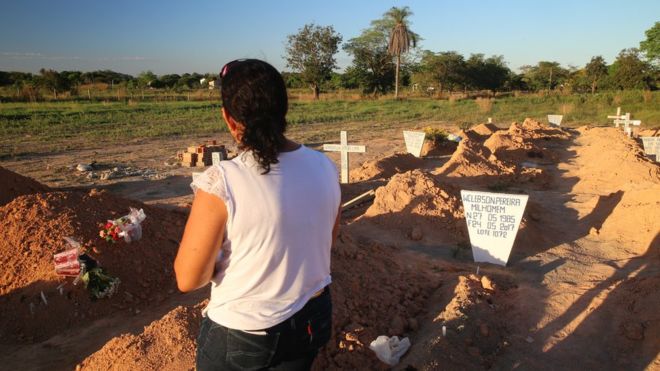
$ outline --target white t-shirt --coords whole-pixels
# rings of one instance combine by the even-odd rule
[[[340,190],[335,165],[323,154],[303,146],[294,151],[279,153],[277,164],[272,164],[270,172],[265,175],[250,152],[246,152],[229,161],[210,167],[190,184],[194,191],[201,189],[220,198],[227,206],[228,218],[223,244],[216,261],[216,274],[212,279],[211,299],[205,311],[212,320],[228,328],[244,330],[258,330],[268,328],[282,322],[300,310],[313,294],[331,282],[330,269],[330,253],[333,227],[340,203]]]

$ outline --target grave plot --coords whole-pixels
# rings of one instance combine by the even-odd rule
[[[342,185],[342,192],[360,194],[380,182],[371,205],[344,226],[332,254],[334,314],[333,338],[314,364],[314,369],[386,369],[368,346],[379,335],[409,337],[413,345],[396,369],[598,369],[602,368],[637,369],[659,367],[657,339],[660,333],[660,319],[657,311],[660,280],[656,267],[660,215],[657,196],[660,192],[660,167],[645,158],[639,143],[618,133],[615,128],[583,128],[567,130],[527,120],[503,130],[487,123],[456,134],[464,138],[447,162],[427,167],[431,161],[410,155],[385,153],[351,174],[352,183]],[[11,317],[0,319],[0,361],[11,368],[44,368],[54,363],[70,369],[152,369],[173,370],[192,369],[200,309],[207,293],[187,296],[165,290],[174,286],[173,276],[162,271],[169,268],[186,217],[95,191],[37,192],[17,197],[0,208],[0,258],[3,264],[20,267],[15,273],[2,272],[0,308]],[[529,196],[520,224],[506,267],[473,261],[461,190]],[[60,236],[77,233],[108,271],[123,279],[118,293],[108,300],[88,301],[86,294],[66,285],[63,297],[54,291],[61,280],[52,273],[52,254],[65,248]],[[129,206],[144,207],[147,214],[144,239],[130,245],[104,247],[94,243],[98,229],[87,222],[125,214]],[[40,315],[44,309],[53,309],[63,321],[48,321]],[[70,314],[71,302],[77,302],[77,315]],[[31,317],[28,303],[34,303],[35,317]],[[47,307],[40,297],[41,290],[46,293]],[[34,321],[34,327],[13,324]],[[369,176],[357,181],[360,171]],[[12,335],[22,330],[24,338]]]

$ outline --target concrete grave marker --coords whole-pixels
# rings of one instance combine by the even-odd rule
[[[323,151],[336,151],[341,153],[341,184],[349,184],[349,153],[362,153],[366,152],[366,147],[361,145],[348,145],[347,135],[347,131],[340,131],[340,144],[323,144]]]
[[[425,132],[403,131],[404,139],[406,145],[406,149],[408,153],[412,154],[416,157],[420,157],[426,134]]]
[[[548,121],[551,124],[557,126],[561,126],[562,118],[563,120],[563,115],[547,115]]]
[[[655,161],[660,161],[660,137],[639,137],[642,141],[645,154],[650,157],[654,156]]]
[[[488,117],[488,124],[492,124],[492,117]]]
[[[506,266],[522,217],[529,195],[517,195],[461,190],[461,194],[473,255],[475,262],[486,262]]]

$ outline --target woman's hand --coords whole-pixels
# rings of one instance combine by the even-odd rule
[[[174,264],[174,268],[178,287],[180,291],[187,292],[195,290],[204,286],[209,283],[212,277],[216,259],[223,241],[228,215],[225,203],[217,197],[198,189],[195,195],[191,210]]]

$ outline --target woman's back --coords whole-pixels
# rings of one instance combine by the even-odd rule
[[[278,163],[273,165],[269,173],[263,174],[249,152],[207,170],[192,186],[222,198],[226,205],[228,213],[226,235],[213,279],[211,299],[207,309],[210,318],[226,327],[248,330],[264,329],[280,322],[299,310],[314,293],[330,283],[330,260],[331,226],[336,218],[340,195],[335,167],[324,155],[301,145],[297,150],[280,153]]]

